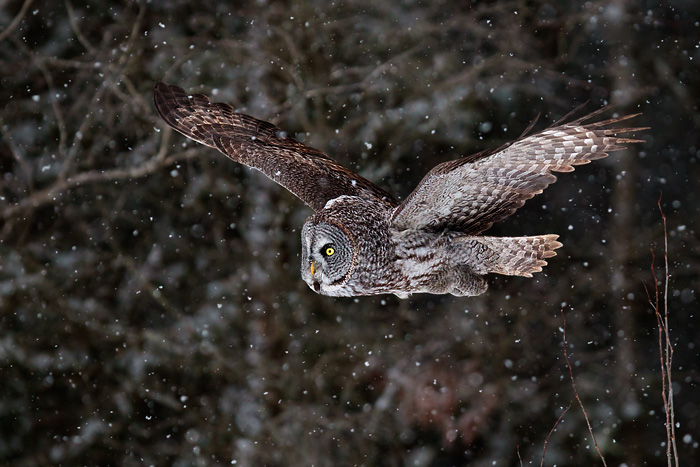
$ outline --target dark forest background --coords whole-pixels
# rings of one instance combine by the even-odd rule
[[[0,2],[0,461],[4,465],[332,465],[443,466],[539,465],[547,437],[545,465],[601,465],[576,399],[563,353],[561,309],[566,314],[567,348],[578,390],[607,465],[667,465],[657,322],[643,284],[653,292],[652,248],[661,279],[664,235],[657,199],[668,216],[669,302],[678,447],[683,465],[700,464],[699,328],[696,320],[700,265],[699,183],[700,1],[653,1],[323,1],[29,1]],[[531,279],[491,277],[489,292],[473,299],[441,296],[330,298],[314,294],[299,277],[300,228],[311,210],[266,178],[168,130],[151,105],[154,82],[162,80],[237,106],[241,111],[269,120],[401,197],[406,196],[433,165],[514,139],[540,114],[540,130],[586,101],[590,112],[609,102],[617,106],[608,115],[643,112],[632,124],[651,127],[641,144],[568,174],[489,233],[495,235],[560,234],[564,246],[544,271]]]

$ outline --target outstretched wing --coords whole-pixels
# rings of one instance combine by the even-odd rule
[[[236,113],[232,106],[224,103],[212,103],[207,96],[199,94],[188,95],[182,88],[158,82],[155,87],[154,100],[157,111],[166,123],[182,134],[202,144],[217,149],[233,160],[261,171],[268,177],[287,189],[316,211],[321,210],[329,200],[346,195],[381,201],[392,207],[398,204],[393,196],[357,174],[343,167],[321,152],[299,142],[272,124],[244,114]]]
[[[392,224],[397,230],[415,229],[452,230],[474,235],[482,232],[495,223],[511,215],[529,199],[540,193],[557,178],[551,172],[569,172],[574,170],[574,166],[588,163],[592,160],[603,158],[610,152],[624,149],[624,144],[643,141],[616,136],[645,128],[608,128],[612,124],[632,118],[640,114],[621,117],[587,124],[583,123],[608,109],[604,108],[567,124],[558,125],[537,134],[523,138],[501,148],[437,165],[424,178],[415,189],[395,210],[392,216]]]

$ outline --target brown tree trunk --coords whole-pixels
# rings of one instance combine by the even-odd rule
[[[616,334],[615,355],[614,391],[618,392],[617,400],[624,401],[619,414],[623,421],[621,435],[624,439],[618,441],[628,448],[626,461],[633,465],[642,465],[642,460],[638,455],[641,451],[639,432],[633,428],[635,418],[640,414],[641,406],[638,400],[635,353],[636,331],[630,294],[636,287],[629,272],[629,264],[633,254],[632,250],[635,220],[635,206],[637,198],[634,181],[638,167],[633,151],[628,150],[617,153],[611,160],[615,177],[612,194],[613,219],[611,244],[612,258],[611,304],[619,304],[614,313],[614,330]],[[607,39],[616,46],[610,47],[611,55],[609,59],[610,73],[612,80],[611,99],[620,113],[628,113],[626,107],[633,104],[636,85],[631,61],[626,58],[625,40],[628,9],[627,0],[616,0],[607,7]]]

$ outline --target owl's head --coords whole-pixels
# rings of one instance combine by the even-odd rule
[[[317,293],[333,296],[348,296],[353,293],[346,287],[346,282],[352,272],[354,262],[355,252],[353,243],[345,232],[337,226],[328,222],[315,222],[309,218],[302,229],[302,257],[301,272],[303,280]]]

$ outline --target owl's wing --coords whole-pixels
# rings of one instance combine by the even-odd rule
[[[559,124],[537,134],[522,138],[500,148],[440,164],[433,168],[423,179],[416,188],[395,210],[392,216],[392,226],[399,230],[413,229],[448,230],[477,234],[512,214],[529,199],[540,193],[557,178],[551,172],[569,172],[574,170],[574,166],[588,163],[592,160],[603,158],[610,152],[624,149],[624,144],[644,141],[617,136],[626,133],[648,128],[608,128],[612,124],[632,118],[638,115],[630,115],[592,123],[584,123],[608,108],[604,108],[567,124]]]
[[[393,196],[364,178],[340,165],[323,153],[299,142],[272,124],[244,114],[236,113],[232,106],[224,103],[212,103],[207,96],[200,94],[188,95],[182,88],[158,82],[155,87],[154,100],[156,109],[166,123],[182,134],[202,144],[217,149],[233,160],[262,172],[268,177],[287,189],[316,211],[321,210],[329,200],[346,195],[382,201],[391,207],[398,205]]]

